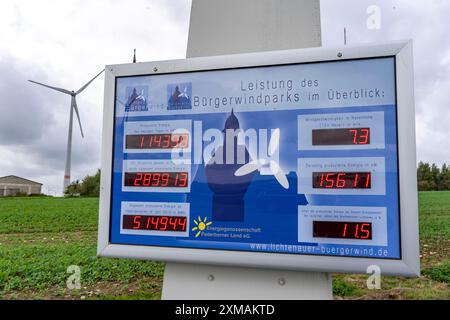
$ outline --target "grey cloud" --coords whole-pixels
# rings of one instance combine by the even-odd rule
[[[43,135],[31,144],[16,147],[17,151],[23,154],[27,154],[29,158],[40,165],[40,168],[53,170],[56,169],[61,173],[64,168],[66,156],[69,119],[69,107],[70,99],[69,96],[61,108],[65,110],[56,120],[53,126]],[[101,138],[89,125],[88,119],[83,120],[83,115],[87,115],[84,109],[91,107],[91,105],[83,101],[83,103],[79,103],[80,111],[85,130],[86,137],[82,140],[76,119],[74,117],[73,127],[72,150],[72,169],[87,167],[89,171],[94,171],[100,159],[101,143]]]
[[[1,77],[0,88],[0,145],[30,145],[43,136],[48,128],[53,125],[55,120],[51,110],[58,107],[62,104],[64,99],[58,95],[50,95],[26,81],[30,78],[39,79],[42,81],[47,81],[43,72],[35,68],[29,67],[20,67],[15,59],[4,55],[0,61],[0,73]]]

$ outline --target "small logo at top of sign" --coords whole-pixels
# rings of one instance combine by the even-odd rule
[[[206,230],[206,228],[212,224],[212,222],[208,222],[206,217],[202,220],[200,216],[199,215],[198,220],[194,220],[194,222],[196,226],[192,228],[192,231],[197,231],[195,236],[196,238],[200,236],[202,232]]]
[[[178,84],[172,84],[168,85],[167,89],[168,101],[168,110],[173,110],[192,109],[191,97],[192,95],[192,83],[180,83]]]
[[[125,106],[125,112],[148,111],[148,91],[149,91],[147,86],[137,86],[135,87],[128,87],[126,90],[126,96],[127,98]]]

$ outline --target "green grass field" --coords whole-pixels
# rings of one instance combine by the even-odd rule
[[[7,299],[160,299],[164,264],[157,262],[96,258],[98,198],[34,198],[0,198],[0,298]],[[382,290],[367,290],[366,285],[367,275],[334,275],[332,280],[335,299],[450,299],[450,192],[420,192],[419,197],[422,277],[418,278],[382,277]],[[81,267],[81,290],[66,290],[66,280],[70,275],[66,270],[71,264]]]

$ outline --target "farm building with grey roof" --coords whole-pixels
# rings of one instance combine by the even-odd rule
[[[8,176],[0,177],[0,196],[14,196],[20,194],[33,195],[37,195],[41,194],[42,184],[34,181],[12,175]]]

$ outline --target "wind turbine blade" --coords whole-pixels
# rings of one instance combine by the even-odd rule
[[[80,94],[83,91],[99,76],[104,72],[104,68],[103,70],[87,83],[76,92],[76,95]]]
[[[37,82],[32,80],[28,80],[29,82],[42,86],[58,91],[63,93],[71,95],[72,93],[71,91],[64,89],[51,86]]]
[[[235,172],[235,176],[243,176],[249,174],[262,168],[265,162],[263,161],[258,160],[254,160],[246,164],[241,167]]]
[[[278,164],[274,161],[271,161],[270,164],[270,168],[275,177],[280,184],[280,185],[284,187],[282,188],[289,189],[289,182],[285,174]]]
[[[84,138],[84,135],[81,122],[79,113],[76,101],[76,99],[74,96],[72,102],[73,100],[72,106],[74,109],[76,113],[79,124],[82,137]]]
[[[280,129],[278,128],[274,130],[273,131],[269,145],[268,152],[269,156],[273,156],[275,154],[279,147],[280,139]]]

